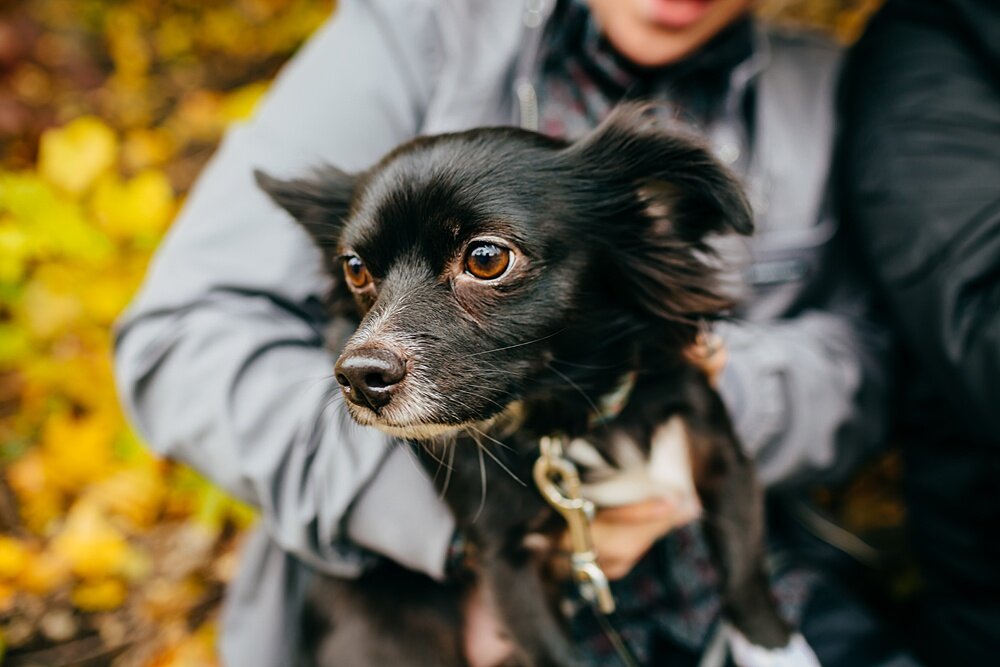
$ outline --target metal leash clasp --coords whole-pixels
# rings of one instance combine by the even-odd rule
[[[564,456],[562,439],[547,436],[540,439],[540,455],[534,464],[533,475],[536,484],[545,499],[567,522],[572,549],[571,564],[573,575],[584,598],[595,605],[602,614],[612,614],[615,609],[615,603],[607,577],[598,565],[591,535],[590,525],[595,515],[595,505],[580,495],[581,480],[576,466]]]

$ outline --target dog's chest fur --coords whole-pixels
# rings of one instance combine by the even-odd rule
[[[682,417],[675,415],[653,429],[649,443],[644,445],[636,441],[627,431],[614,429],[606,436],[604,446],[605,455],[587,438],[572,439],[566,450],[567,456],[580,470],[583,481],[580,493],[600,507],[616,507],[660,497],[670,500],[685,516],[693,514],[700,505],[692,473],[690,443],[687,428]]]

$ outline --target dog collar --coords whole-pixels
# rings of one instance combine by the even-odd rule
[[[596,405],[596,411],[591,413],[588,422],[590,427],[606,424],[618,417],[628,401],[634,388],[637,377],[637,370],[632,370],[622,375],[616,388],[599,399]]]

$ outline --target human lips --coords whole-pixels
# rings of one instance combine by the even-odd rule
[[[690,26],[697,22],[706,12],[714,0],[646,0],[646,10],[647,18],[650,22],[667,29],[682,29]]]

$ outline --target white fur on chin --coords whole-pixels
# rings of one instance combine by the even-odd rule
[[[454,435],[461,431],[462,425],[442,424],[418,424],[404,427],[384,424],[374,421],[370,424],[388,435],[407,440],[423,441],[439,438],[443,436]]]
[[[371,410],[365,407],[349,405],[349,410],[355,421],[361,425],[373,427],[391,436],[406,440],[425,441],[454,436],[467,429],[480,432],[496,427],[500,431],[496,437],[504,437],[514,431],[520,425],[522,405],[518,400],[508,404],[504,411],[487,420],[453,424],[426,422],[419,421],[409,424],[396,424],[387,422],[380,418]]]

